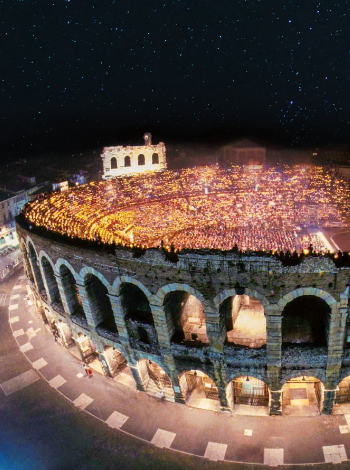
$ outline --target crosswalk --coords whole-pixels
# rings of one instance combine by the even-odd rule
[[[0,306],[4,306],[7,305],[9,298],[9,294],[8,294],[2,293],[4,294],[0,294]]]

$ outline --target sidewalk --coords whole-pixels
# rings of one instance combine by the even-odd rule
[[[47,330],[31,304],[26,299],[26,278],[22,276],[11,292],[9,311],[9,319],[13,334],[21,350],[32,364],[33,370],[12,379],[0,385],[4,391],[28,386],[41,377],[74,405],[111,427],[157,446],[216,460],[273,465],[286,464],[337,462],[345,461],[350,454],[350,431],[344,415],[328,416],[320,416],[308,418],[246,416],[226,414],[192,408],[175,403],[163,402],[107,377],[101,375],[95,371],[92,378],[86,376],[81,360],[55,341],[53,336]]]

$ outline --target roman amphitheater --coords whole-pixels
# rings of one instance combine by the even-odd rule
[[[192,170],[168,171],[112,178],[41,198],[27,204],[16,222],[30,288],[35,296],[37,309],[53,333],[73,353],[102,373],[141,391],[190,406],[225,412],[267,415],[305,416],[346,412],[350,398],[349,306],[350,260],[342,237],[349,227],[349,185],[336,173],[321,167],[233,167],[224,170],[217,167],[200,167]]]

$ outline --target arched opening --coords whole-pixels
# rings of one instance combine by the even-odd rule
[[[139,154],[138,157],[138,165],[145,165],[145,156],[143,154]]]
[[[56,278],[52,267],[50,263],[44,255],[41,259],[41,263],[48,291],[47,293],[51,303],[58,304],[60,311],[63,311],[62,303],[60,294]]]
[[[198,370],[191,370],[182,373],[179,377],[179,383],[186,405],[193,407],[215,411],[220,411],[220,406],[219,393],[215,383],[208,375]]]
[[[65,347],[69,348],[73,346],[74,342],[72,332],[68,325],[61,320],[58,321],[57,325],[56,323],[59,336],[61,339]]]
[[[126,156],[124,159],[124,166],[126,167],[130,167],[131,165],[131,161],[130,156]]]
[[[105,346],[103,354],[100,355],[102,365],[107,375],[111,377],[115,380],[136,390],[136,386],[135,381],[131,372],[130,367],[127,365],[127,361],[123,354],[117,349],[111,346]]]
[[[251,376],[240,376],[232,380],[228,385],[226,391],[228,402],[234,414],[239,414],[262,416],[269,414],[269,390],[267,385],[263,381]]]
[[[184,291],[175,291],[167,294],[164,299],[164,310],[168,325],[170,338],[172,342],[193,347],[201,347],[209,344],[209,340],[207,335],[205,318],[203,308],[201,302],[194,296]]]
[[[81,298],[79,294],[79,290],[74,277],[70,270],[64,265],[60,265],[60,273],[67,305],[69,312],[72,316],[72,320],[76,317],[83,320],[87,325],[86,319],[85,312],[84,312]]]
[[[78,333],[78,335],[73,338],[75,345],[69,349],[72,354],[91,366],[94,370],[103,375],[103,371],[101,363],[99,359],[99,355],[96,347],[92,341],[89,337],[82,333]]]
[[[252,348],[259,348],[266,344],[266,320],[263,306],[260,301],[253,297],[244,294],[242,295],[236,295],[226,298],[220,307],[220,316],[224,318],[227,332],[227,343],[245,346]]]
[[[153,153],[152,156],[152,164],[159,164],[159,155],[157,153]]]
[[[87,274],[84,279],[84,283],[88,297],[92,316],[95,322],[98,333],[104,336],[112,334],[112,335],[117,336],[118,332],[110,300],[108,296],[108,290],[106,287],[98,277],[92,274]]]
[[[336,392],[335,401],[335,405],[333,410],[333,414],[346,414],[350,413],[350,375],[341,381],[337,387]]]
[[[39,292],[45,295],[45,290],[43,281],[41,273],[38,262],[37,256],[33,246],[31,242],[29,242],[28,245],[29,251],[29,255],[31,262],[33,273],[34,278]]]
[[[296,298],[286,305],[282,313],[282,342],[284,348],[290,347],[301,346],[326,347],[328,342],[328,333],[331,311],[329,305],[322,299],[318,297],[310,295],[304,295]]]
[[[144,292],[136,285],[129,283],[123,283],[120,288],[121,300],[130,341],[133,348],[147,352],[157,353],[158,349],[158,343],[156,331],[154,325],[153,316],[148,299]]]
[[[163,397],[169,401],[174,401],[174,393],[171,381],[169,377],[163,369],[156,363],[150,360],[146,359],[142,359],[138,361],[138,368],[144,389],[149,395],[155,396],[159,398]]]
[[[111,168],[112,169],[117,169],[117,161],[116,157],[112,157],[110,162]]]
[[[284,416],[315,416],[319,415],[322,408],[323,401],[324,387],[323,382],[312,376],[301,376],[289,380],[282,388],[282,411]]]

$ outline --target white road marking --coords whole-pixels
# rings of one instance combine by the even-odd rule
[[[23,335],[25,334],[23,329],[21,329],[14,331],[13,334],[14,337],[18,337]]]
[[[32,349],[33,349],[33,347],[31,343],[29,342],[25,343],[24,345],[20,346],[20,351],[24,353]]]
[[[18,309],[18,304],[13,304],[9,306],[9,311],[10,311]]]
[[[209,441],[204,455],[205,459],[206,458],[213,461],[224,460],[227,448],[227,445],[225,444],[210,442]]]
[[[13,317],[9,319],[9,322],[10,324],[15,323],[19,321],[19,317],[17,316],[15,317]]]
[[[82,373],[78,373],[77,376],[79,378],[81,378],[85,375]]]
[[[120,429],[124,423],[128,420],[128,417],[116,411],[114,411],[109,417],[106,421],[106,422],[109,426],[113,428]]]
[[[252,436],[253,432],[253,430],[245,429],[244,434],[244,436]]]
[[[58,388],[63,385],[67,381],[64,378],[59,375],[57,375],[57,376],[50,380],[49,382],[50,386],[57,389]]]
[[[73,401],[74,405],[82,409],[85,409],[89,404],[93,402],[93,399],[85,394],[83,393]]]
[[[340,463],[347,460],[347,456],[345,448],[343,444],[342,445],[324,446],[323,447],[323,451],[326,464],[327,463]]]
[[[271,449],[265,448],[264,451],[264,465],[274,466],[283,465],[284,465],[284,449]]]
[[[41,377],[32,369],[28,371],[0,384],[0,387],[4,390],[5,395],[9,395],[27,386],[36,381]]]
[[[19,294],[14,294],[16,295],[12,295],[10,298],[10,300],[14,300],[19,298]]]
[[[17,290],[22,288],[22,285],[15,285],[13,288],[13,290]]]
[[[155,434],[151,441],[151,443],[161,448],[170,448],[174,439],[176,435],[175,433],[160,429],[158,429]]]
[[[33,368],[37,369],[38,370],[46,366],[47,365],[47,361],[46,363],[45,359],[41,358],[36,361],[32,363]]]

